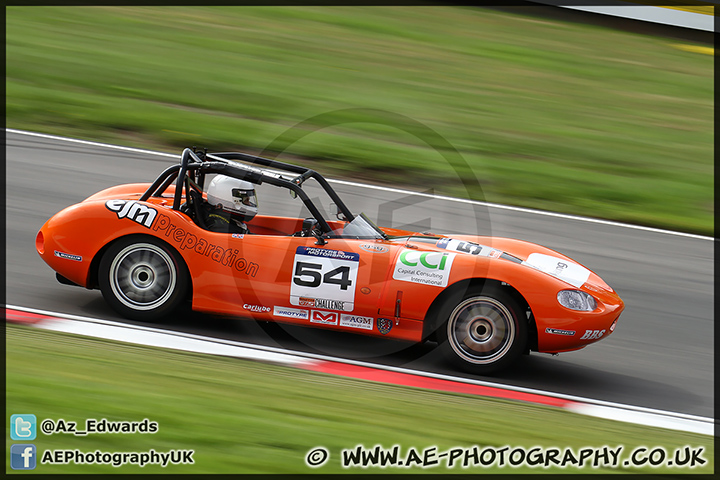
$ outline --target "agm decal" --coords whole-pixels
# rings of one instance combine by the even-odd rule
[[[373,317],[366,317],[348,314],[341,314],[340,319],[340,325],[343,326],[362,329],[371,330],[373,329]]]

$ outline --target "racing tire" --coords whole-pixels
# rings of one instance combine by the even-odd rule
[[[120,240],[111,245],[101,259],[98,272],[98,282],[104,298],[111,307],[126,318],[142,321],[155,321],[160,320],[172,313],[184,300],[188,290],[189,278],[185,264],[173,250],[159,240],[145,236],[132,236]]]
[[[449,299],[440,310],[440,319],[445,321],[437,331],[439,347],[444,356],[461,369],[471,373],[483,375],[497,372],[508,367],[523,353],[527,342],[528,332],[528,325],[517,302],[508,294],[497,289],[477,289],[470,290],[460,298]]]

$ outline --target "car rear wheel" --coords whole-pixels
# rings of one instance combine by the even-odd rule
[[[151,321],[160,319],[172,313],[182,302],[187,291],[188,279],[185,266],[173,251],[161,242],[150,237],[130,237],[114,243],[105,253],[100,262],[98,280],[104,298],[113,308],[125,317],[143,321]]]
[[[460,301],[454,300],[446,303],[441,311],[442,318],[447,319],[438,332],[440,347],[445,355],[463,370],[478,374],[486,374],[498,371],[508,366],[516,360],[524,350],[527,340],[528,327],[518,303],[507,294],[497,289],[469,291]]]

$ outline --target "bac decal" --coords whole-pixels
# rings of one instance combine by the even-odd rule
[[[443,287],[447,286],[455,253],[434,252],[420,252],[408,249],[404,249],[400,254],[397,259],[393,273],[393,279],[415,283]]]
[[[354,299],[360,254],[351,252],[301,246],[297,247],[293,265],[292,280],[290,292],[290,304],[297,306],[306,306],[351,312],[354,308]]]

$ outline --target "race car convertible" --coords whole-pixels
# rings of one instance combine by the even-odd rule
[[[129,184],[109,188],[59,212],[43,225],[36,237],[36,250],[62,283],[100,290],[108,303],[124,317],[152,322],[171,315],[185,301],[195,310],[419,342],[432,339],[461,368],[483,375],[509,366],[519,355],[532,351],[553,353],[577,350],[610,335],[625,305],[614,290],[594,273],[564,255],[538,245],[514,239],[461,235],[434,235],[377,227],[364,214],[354,215],[322,176],[307,168],[242,153],[208,153],[184,149],[179,164],[169,167],[151,184]],[[291,198],[299,198],[310,213],[310,218],[257,215],[247,223],[249,234],[209,232],[201,217],[201,204],[207,200],[206,183],[218,175],[289,190]],[[316,181],[337,206],[336,221],[324,217],[303,188],[308,179]]]

